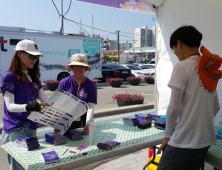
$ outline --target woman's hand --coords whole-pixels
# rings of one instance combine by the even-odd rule
[[[89,130],[89,126],[90,125],[86,124],[83,131],[83,134],[86,134],[84,135],[88,134]]]
[[[40,102],[39,103],[39,107],[40,111],[46,106],[48,106],[48,104]]]
[[[171,138],[164,138],[164,139],[161,146],[159,148],[157,152],[157,154],[161,154],[161,151],[164,151],[165,148],[170,139]]]

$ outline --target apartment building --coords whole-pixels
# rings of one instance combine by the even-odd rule
[[[144,27],[134,29],[134,35],[133,44],[135,48],[150,47],[155,47],[155,27],[154,25],[152,29],[148,29],[148,27],[146,26],[142,26]]]

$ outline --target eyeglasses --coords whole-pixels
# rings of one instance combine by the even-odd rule
[[[170,50],[174,53],[175,53],[173,49]]]
[[[33,59],[39,60],[40,56],[41,55],[33,55],[28,53],[24,51],[21,52],[24,53],[28,55],[31,60],[35,60]]]
[[[84,66],[76,65],[71,65],[71,68],[75,69],[77,68],[81,69],[85,67]]]

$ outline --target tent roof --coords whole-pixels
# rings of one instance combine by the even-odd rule
[[[157,6],[161,6],[163,4],[164,0],[139,0],[142,2],[152,7],[154,6],[152,5],[159,7]]]

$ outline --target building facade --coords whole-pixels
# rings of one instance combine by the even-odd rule
[[[154,46],[155,42],[155,25],[152,29],[148,29],[148,27],[146,26],[142,26],[144,27],[134,29],[134,34],[133,45],[135,48],[150,47],[156,47]]]
[[[107,36],[104,40],[103,38],[101,42],[102,47],[102,51],[113,50],[118,50],[118,44],[116,40],[109,40]],[[133,44],[131,42],[125,41],[127,42],[120,42],[119,45],[119,50],[127,50],[133,47],[132,46]]]
[[[127,50],[133,47],[132,46],[133,44],[131,42],[125,41],[127,42],[121,42],[120,45],[120,50]]]

